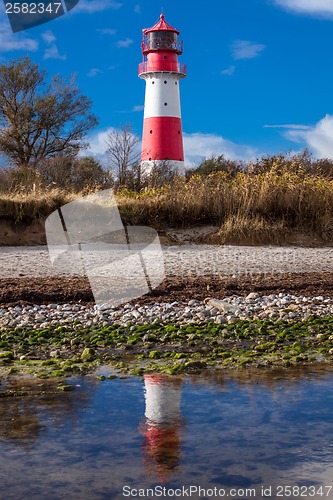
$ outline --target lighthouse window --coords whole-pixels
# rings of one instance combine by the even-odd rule
[[[178,131],[178,135],[179,134],[182,132]]]
[[[178,82],[175,82],[175,85],[178,85]]]
[[[167,106],[167,103],[164,103],[164,106]]]
[[[177,38],[178,38],[176,33],[171,33],[168,31],[165,32],[161,31],[155,31],[148,34],[147,38],[145,41],[148,49],[152,50],[167,49],[173,49],[173,50],[177,49]]]
[[[165,54],[164,59],[167,59],[167,56]]]
[[[149,160],[150,161],[153,159],[150,157]]]
[[[152,81],[152,84],[155,84],[155,81]]]
[[[154,131],[150,130],[150,134],[154,133],[152,132]]]
[[[167,84],[167,81],[165,79],[164,84]]]

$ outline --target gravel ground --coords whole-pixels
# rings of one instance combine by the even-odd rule
[[[230,322],[251,317],[262,319],[276,318],[289,319],[303,319],[313,315],[333,315],[333,248],[263,247],[248,247],[186,245],[170,247],[163,247],[166,277],[163,283],[149,294],[117,308],[95,307],[88,279],[83,276],[73,276],[59,277],[51,267],[46,247],[0,247],[0,318],[0,327],[19,327],[44,328],[57,324],[73,324],[90,326],[97,323],[107,325],[116,322],[120,324],[162,321],[182,322],[211,321],[218,323]],[[218,300],[214,305],[210,299]]]
[[[285,247],[262,246],[253,247],[194,245],[163,247],[165,271],[167,277],[192,276],[217,276],[222,275],[235,276],[251,274],[276,273],[333,272],[333,247],[315,248]],[[47,248],[41,247],[0,247],[0,278],[37,277],[55,276],[59,273],[52,268],[49,258]]]
[[[320,296],[312,297],[306,297],[280,293],[261,296],[257,293],[252,292],[245,297],[231,296],[221,300],[208,298],[203,301],[192,299],[188,301],[155,303],[150,305],[134,304],[126,304],[120,307],[112,308],[106,304],[92,307],[79,304],[66,304],[30,305],[0,308],[0,328],[22,328],[41,329],[58,326],[71,326],[75,329],[97,325],[106,326],[117,324],[125,326],[131,324],[143,324],[156,322],[166,324],[170,322],[180,324],[186,323],[213,322],[218,324],[235,323],[240,319],[245,320],[249,318],[259,319],[306,320],[313,316],[333,316],[333,299]]]

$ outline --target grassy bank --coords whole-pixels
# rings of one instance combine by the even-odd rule
[[[242,320],[234,324],[220,325],[213,323],[183,325],[169,324],[165,325],[158,324],[122,327],[118,325],[75,330],[69,327],[35,330],[1,330],[0,335],[0,372],[1,376],[22,375],[31,375],[41,378],[65,378],[75,374],[82,374],[95,371],[100,365],[108,364],[120,372],[140,376],[146,373],[163,373],[170,374],[195,373],[210,369],[254,367],[263,368],[299,366],[321,362],[333,362],[333,318],[328,317],[320,318],[313,317],[305,321]]]
[[[333,242],[333,181],[322,177],[271,171],[257,175],[238,173],[234,178],[223,172],[211,174],[207,176],[193,176],[187,181],[180,179],[173,185],[154,192],[133,196],[119,194],[118,201],[123,218],[130,223],[141,224],[149,223],[157,227],[187,227],[196,225],[211,224],[220,227],[210,242],[223,243],[229,242],[236,243],[246,240],[253,243],[280,243],[298,233],[325,243]]]
[[[14,223],[23,222],[30,222],[38,218],[45,218],[58,208],[74,199],[79,195],[57,188],[53,189],[45,190],[23,190],[5,193],[0,193],[0,219],[7,220]]]
[[[125,223],[132,225],[148,225],[160,230],[168,228],[191,227],[199,225],[215,225],[219,229],[206,241],[212,243],[270,243],[277,244],[294,241],[297,235],[304,236],[316,244],[329,244],[333,242],[333,180],[318,174],[313,175],[300,171],[291,173],[287,168],[273,169],[264,173],[239,172],[234,175],[224,172],[217,172],[206,175],[193,175],[187,180],[179,178],[169,185],[156,189],[145,190],[139,193],[127,190],[118,190],[116,197],[121,215]],[[44,218],[57,208],[81,195],[58,189],[0,194],[0,218],[12,221],[30,221],[38,217]]]

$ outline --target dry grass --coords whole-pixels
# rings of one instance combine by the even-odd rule
[[[0,195],[0,218],[16,222],[23,221],[30,221],[40,217],[45,218],[51,213],[58,208],[74,199],[76,195],[72,193],[68,193],[58,188],[46,191],[15,192],[6,194],[2,193]]]
[[[218,225],[220,229],[211,241],[215,243],[238,242],[246,241],[253,244],[264,243],[281,243],[296,234],[302,234],[327,244],[333,241],[333,180],[316,175],[309,175],[301,172],[292,173],[287,170],[272,171],[258,174],[240,173],[233,177],[223,172],[219,172],[204,176],[194,175],[187,181],[182,178],[177,179],[173,184],[162,188],[138,193],[119,191],[116,196],[120,211],[125,223],[136,225],[148,225],[160,229],[210,224]],[[27,193],[0,194],[0,217],[12,220],[29,220],[39,217],[46,217],[54,210],[79,195],[55,189],[47,191],[43,190]]]
[[[118,202],[124,221],[136,224],[149,224],[158,228],[175,227],[186,227],[195,225],[210,224],[220,225],[220,229],[211,242],[240,242],[245,240],[251,243],[278,243],[291,238],[297,232],[327,243],[333,241],[333,181],[323,177],[294,174],[287,171],[278,173],[271,171],[257,175],[240,173],[233,177],[221,172],[205,176],[194,176],[187,182],[180,178],[176,183],[161,190],[132,198],[119,195]]]

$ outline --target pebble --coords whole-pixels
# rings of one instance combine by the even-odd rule
[[[207,303],[208,306],[210,306],[214,307],[223,312],[228,312],[233,310],[234,308],[229,302],[225,301],[210,299]]]
[[[126,304],[115,308],[106,303],[101,306],[86,306],[79,304],[64,304],[28,305],[0,308],[0,328],[37,328],[41,329],[63,325],[79,329],[84,327],[117,325],[133,325],[156,322],[189,324],[197,322],[214,322],[218,324],[228,323],[232,324],[241,319],[267,319],[272,318],[290,320],[307,320],[313,316],[333,316],[333,299],[320,296],[312,297],[298,296],[284,293],[264,295],[252,292],[245,297],[234,295],[227,297],[222,300],[210,298],[203,300],[190,299],[186,301],[159,302],[151,305],[135,304]]]

